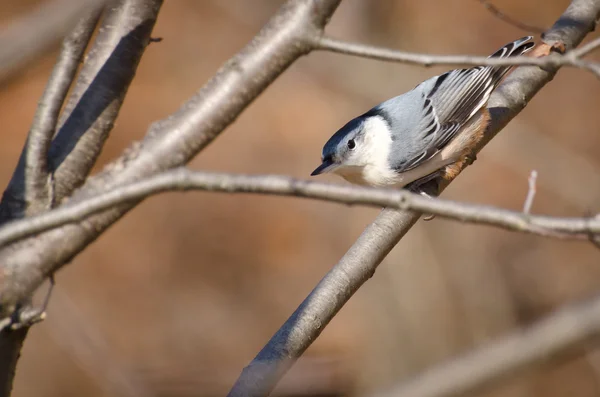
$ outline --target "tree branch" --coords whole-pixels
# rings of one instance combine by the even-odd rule
[[[416,211],[465,222],[500,227],[508,230],[529,233],[548,237],[588,239],[590,235],[600,234],[600,217],[590,218],[570,218],[529,215],[528,211],[518,212],[489,206],[468,204],[436,198],[427,198],[407,190],[385,189],[323,183],[295,179],[286,176],[268,175],[245,175],[190,171],[186,169],[177,169],[158,174],[133,183],[124,185],[102,194],[71,204],[70,203],[46,213],[7,224],[0,229],[0,247],[23,238],[69,223],[76,223],[98,212],[130,202],[135,202],[156,194],[168,191],[185,191],[194,190],[214,192],[263,194],[309,198],[347,204],[356,204]]]
[[[59,0],[45,4],[33,13],[19,21],[0,36],[0,81],[49,48],[54,42],[67,32],[78,19],[80,20],[72,32],[64,39],[61,53],[39,105],[24,149],[15,172],[3,200],[6,205],[0,205],[0,221],[23,215],[26,206],[30,215],[47,209],[50,204],[51,198],[47,164],[47,154],[49,145],[55,130],[57,117],[77,69],[79,62],[91,35],[98,16],[105,2],[104,0],[95,0],[69,1]],[[25,322],[20,330],[3,330],[0,334],[0,397],[10,396],[18,360],[30,323]],[[11,192],[17,192],[21,200],[9,200]],[[21,302],[25,310],[30,308],[26,300]]]
[[[366,280],[372,276],[383,259],[416,222],[421,214],[415,212],[384,209],[372,224],[368,226],[351,248],[321,281],[252,361],[243,371],[228,396],[266,396],[279,380],[319,335],[335,315]],[[539,68],[523,67],[514,71],[494,93],[488,105],[491,115],[491,123],[483,140],[477,144],[476,151],[478,151],[513,118],[521,111],[528,102],[555,75],[555,70],[546,71]],[[544,36],[550,42],[560,42],[568,48],[575,48],[593,28],[600,13],[600,0],[573,0],[562,16]]]
[[[590,72],[600,79],[600,64],[581,59],[581,57],[600,45],[600,39],[594,40],[585,51],[569,51],[562,55],[555,53],[539,58],[528,56],[519,56],[504,58],[491,58],[479,56],[457,55],[437,55],[407,52],[347,42],[329,37],[321,37],[317,43],[318,49],[343,54],[384,61],[405,63],[427,67],[445,65],[450,66],[475,66],[480,65],[501,66],[538,66],[545,69],[552,69],[562,66],[576,67]]]
[[[515,331],[501,339],[490,343],[472,352],[433,367],[416,377],[385,392],[374,394],[378,397],[447,397],[469,395],[489,388],[510,377],[518,374],[532,367],[546,363],[552,357],[582,346],[600,335],[600,296],[593,299],[568,307],[548,316],[527,329]]]
[[[46,51],[55,43],[66,35],[83,15],[90,13],[104,5],[105,0],[54,0],[45,2],[34,11],[13,23],[0,34],[0,82],[4,81],[11,75],[22,68],[26,64]]]
[[[61,52],[55,65],[37,109],[32,126],[29,132],[26,144],[16,169],[5,193],[4,204],[1,208],[0,220],[22,217],[23,213],[30,215],[36,214],[51,208],[51,182],[47,159],[48,151],[57,126],[58,116],[85,50],[93,32],[102,9],[98,8],[80,20],[71,33],[64,39]]]
[[[77,82],[61,116],[59,123],[60,127],[49,152],[49,162],[54,174],[55,185],[54,189],[55,201],[58,202],[69,195],[84,182],[97,159],[120,111],[124,99],[142,56],[146,49],[163,0],[118,0],[113,6],[108,7],[97,36],[79,75]]]
[[[154,124],[143,141],[132,146],[129,151],[98,175],[88,179],[85,185],[74,194],[69,202],[76,203],[110,190],[116,187],[165,170],[183,165],[208,144],[227,126],[278,76],[294,61],[311,50],[314,36],[320,34],[341,0],[290,0],[283,6],[246,48],[226,63],[208,83],[176,113],[165,120]],[[0,273],[5,276],[0,284],[0,314],[5,316],[13,310],[16,302],[30,295],[48,275],[54,272],[68,262],[138,202],[131,202],[87,218],[76,225],[67,225],[15,243],[0,250]]]

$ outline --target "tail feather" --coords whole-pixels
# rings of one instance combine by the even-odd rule
[[[507,44],[488,57],[489,58],[503,58],[523,55],[528,52],[534,47],[534,43],[530,41],[533,37],[531,36],[526,36]],[[493,68],[493,85],[497,86],[505,75],[511,70],[512,66],[498,66]]]

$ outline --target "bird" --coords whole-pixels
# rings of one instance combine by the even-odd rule
[[[403,188],[410,184],[419,186],[439,177],[451,180],[460,172],[464,163],[470,164],[474,159],[473,144],[481,139],[490,121],[490,114],[486,107],[491,94],[510,70],[512,66],[476,66],[471,68],[455,69],[427,79],[408,92],[380,103],[365,113],[351,120],[331,136],[322,149],[321,164],[312,172],[311,176],[329,173],[337,174],[353,184],[377,187]],[[526,36],[505,45],[488,58],[504,58],[526,54],[533,48],[532,36]]]

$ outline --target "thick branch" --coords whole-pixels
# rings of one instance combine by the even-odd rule
[[[420,215],[414,212],[384,209],[374,222],[367,228],[344,256],[321,281],[245,369],[230,392],[229,396],[263,396],[269,393],[278,381],[319,335],[335,315],[366,280],[372,276],[383,259],[416,222]],[[553,72],[530,67],[522,67],[513,72],[495,92],[489,104],[492,118],[484,140],[474,149],[479,150],[513,118],[520,112],[531,98],[554,76]],[[569,7],[546,35],[548,40],[559,41],[569,48],[575,48],[595,26],[595,22],[600,13],[600,0],[573,0]]]
[[[597,297],[586,302],[568,307],[550,315],[527,329],[514,332],[510,335],[465,355],[436,366],[401,385],[375,396],[380,397],[448,397],[468,395],[492,387],[511,376],[516,375],[533,366],[544,364],[552,357],[569,351],[577,347],[583,347],[584,343],[596,339],[600,334],[600,298]]]
[[[278,76],[294,61],[311,50],[312,37],[320,33],[341,0],[289,0],[276,14],[246,48],[224,65],[213,79],[176,113],[167,119],[153,125],[142,143],[134,145],[124,156],[111,165],[102,173],[90,179],[71,199],[71,203],[82,201],[119,186],[165,170],[183,165],[208,144],[228,125]],[[0,308],[4,315],[12,309],[17,301],[29,295],[48,276],[70,260],[137,203],[128,203],[88,218],[76,225],[67,225],[14,244],[0,250],[0,262],[4,279],[0,286]]]
[[[95,28],[101,9],[94,9],[92,14],[83,17],[63,42],[61,51],[39,104],[27,140],[26,145],[21,155],[19,162],[6,191],[0,219],[8,219],[39,213],[51,207],[51,182],[47,159],[48,151],[57,126],[58,116],[85,50]]]
[[[5,81],[7,77],[21,69],[29,62],[51,48],[50,47],[66,35],[83,15],[91,13],[104,5],[105,0],[54,0],[45,2],[34,11],[13,23],[0,34],[0,82]]]
[[[95,213],[130,202],[134,202],[162,192],[195,190],[212,192],[264,194],[308,198],[348,204],[357,204],[417,211],[463,222],[496,226],[509,230],[560,238],[587,238],[591,235],[600,234],[600,218],[566,218],[530,215],[525,212],[512,211],[489,206],[468,204],[435,198],[427,198],[407,190],[385,189],[332,184],[300,180],[284,176],[270,175],[255,176],[192,171],[185,169],[178,169],[159,174],[137,182],[117,187],[110,191],[88,199],[60,207],[47,213],[10,223],[0,229],[0,247],[22,238],[70,223],[76,223]]]
[[[54,194],[56,203],[68,196],[83,183],[97,159],[120,111],[124,99],[142,56],[149,43],[151,33],[163,0],[118,0],[113,5],[108,7],[94,43],[90,49],[71,95],[61,116],[59,129],[49,152],[49,164],[54,173]]]

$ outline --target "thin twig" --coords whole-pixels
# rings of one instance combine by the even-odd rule
[[[532,170],[529,178],[528,179],[528,193],[525,200],[523,210],[524,215],[530,213],[534,198],[535,198],[536,190],[537,170]]]
[[[577,58],[581,58],[587,55],[593,51],[600,47],[600,38],[597,38],[593,40],[578,48],[571,50],[570,54],[575,57]]]
[[[438,55],[408,52],[354,43],[323,36],[317,40],[317,49],[348,55],[356,56],[384,61],[405,63],[427,67],[444,65],[449,66],[476,66],[480,65],[499,66],[538,66],[545,69],[554,69],[561,66],[574,67],[589,71],[600,79],[600,64],[580,59],[581,55],[574,51],[568,52],[563,55],[555,53],[540,58],[525,56],[519,56],[503,58],[462,55]]]
[[[468,223],[481,224],[500,227],[505,229],[550,237],[586,239],[591,234],[600,234],[600,220],[585,218],[565,218],[545,216],[529,216],[527,204],[523,213],[489,206],[468,204],[436,198],[425,197],[407,190],[384,189],[325,183],[295,179],[287,176],[267,175],[245,175],[190,171],[186,169],[178,169],[160,174],[126,185],[118,187],[106,193],[72,204],[67,204],[44,214],[9,223],[0,229],[0,246],[4,246],[19,239],[69,223],[79,222],[93,214],[125,203],[138,201],[155,194],[170,191],[183,191],[194,190],[214,192],[263,194],[309,198],[348,204],[358,204],[379,207],[386,207],[430,213],[442,217]],[[534,185],[527,200],[534,198],[531,192],[535,192],[535,179],[531,178]]]
[[[509,335],[471,352],[434,367],[408,381],[381,393],[374,394],[377,397],[450,397],[471,395],[476,392],[486,390],[511,376],[515,375],[532,366],[544,363],[551,357],[578,347],[600,335],[600,297],[596,297],[585,302],[562,309],[546,317],[527,329],[514,331]]]
[[[0,33],[0,82],[4,81],[12,74],[24,68],[26,64],[47,51],[68,33],[82,16],[102,7],[107,0],[55,0],[44,2],[32,12],[14,22]]]
[[[498,8],[486,0],[479,0],[480,3],[493,15],[504,22],[517,28],[525,31],[533,33],[542,34],[545,30],[536,26],[527,24],[513,18],[505,14]]]
[[[332,319],[356,291],[372,276],[383,259],[418,220],[419,213],[384,209],[372,224],[368,226],[359,238],[342,258],[319,283],[243,371],[230,392],[229,397],[246,396],[266,396],[280,379],[320,334]],[[539,68],[519,68],[513,72],[493,94],[488,105],[491,115],[491,122],[482,141],[477,143],[474,152],[478,152],[486,144],[520,112],[537,92],[554,77],[555,70],[543,70]],[[593,0],[573,0],[561,17],[546,34],[548,38],[561,41],[568,48],[575,48],[593,28],[600,13],[600,2]]]

